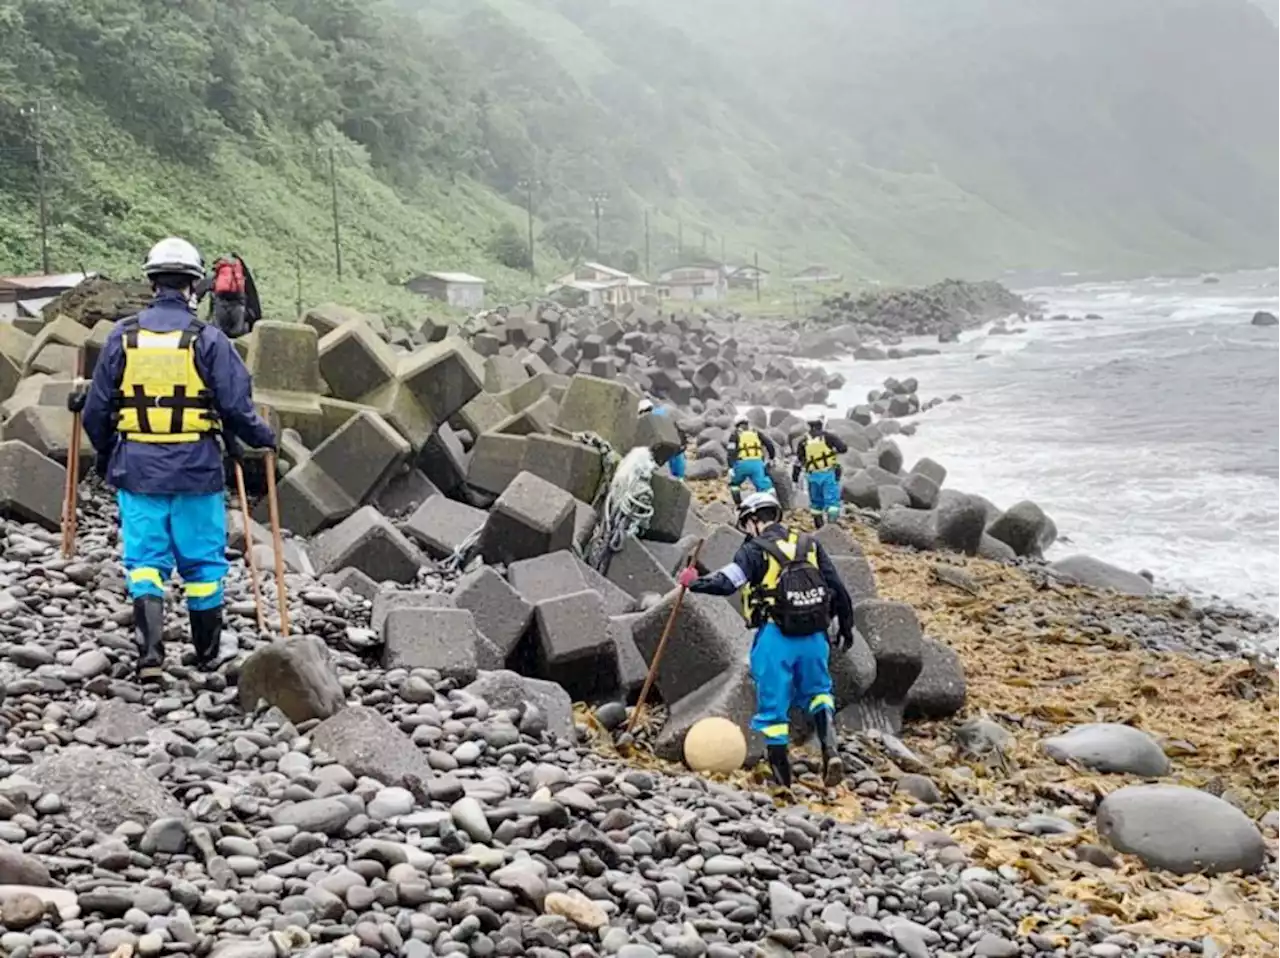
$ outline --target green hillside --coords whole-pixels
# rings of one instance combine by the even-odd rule
[[[275,315],[292,314],[300,272],[305,304],[335,297],[409,315],[427,310],[397,284],[423,269],[463,269],[489,277],[494,299],[527,293],[524,204],[530,191],[537,215],[539,283],[594,249],[593,195],[602,193],[601,258],[637,270],[701,252],[784,271],[824,262],[856,284],[989,276],[1011,269],[1219,269],[1274,261],[1277,229],[1277,34],[1264,9],[1246,0],[854,0],[839,4],[819,0],[339,0],[0,0],[0,272],[39,267],[35,104],[44,149],[53,269],[132,271],[153,239],[169,231],[190,235],[209,255],[234,247],[250,259]],[[334,149],[344,276],[335,277],[328,156]]]

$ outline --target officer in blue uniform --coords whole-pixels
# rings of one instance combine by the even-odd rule
[[[801,536],[781,525],[782,509],[773,492],[748,495],[739,507],[738,526],[748,537],[729,565],[700,578],[692,568],[682,571],[678,581],[691,592],[727,596],[745,587],[749,620],[756,633],[749,660],[756,691],[756,710],[751,727],[764,736],[773,777],[779,787],[789,788],[793,779],[788,754],[790,709],[793,705],[809,714],[821,746],[824,783],[830,788],[843,780],[843,767],[838,751],[834,725],[835,706],[829,669],[829,638],[825,629],[804,635],[788,635],[780,628],[775,612],[782,565],[775,552],[792,561],[800,550],[806,562],[817,567],[838,623],[837,640],[845,651],[852,647],[852,604],[850,596],[822,545],[808,536]]]
[[[667,467],[672,478],[681,481],[685,478],[687,462],[684,448],[682,448],[667,460]],[[661,405],[656,407],[650,399],[642,399],[638,406],[638,412],[641,416],[646,415],[665,416],[669,415],[669,410]],[[677,421],[676,428],[682,443],[687,442],[687,437]]]
[[[727,443],[728,462],[731,470],[730,481],[730,492],[735,505],[742,503],[741,489],[744,482],[750,481],[755,492],[768,492],[773,490],[774,484],[768,473],[765,461],[766,452],[770,463],[776,458],[776,448],[770,438],[762,432],[752,427],[746,415],[739,415],[735,420],[734,431]]]
[[[808,419],[810,434],[800,439],[796,449],[797,460],[793,467],[792,482],[798,482],[802,468],[807,476],[807,487],[811,513],[815,528],[821,528],[829,518],[834,523],[842,512],[840,490],[841,469],[837,456],[848,452],[847,444],[837,436],[825,430],[825,421],[820,415]]]
[[[164,665],[163,628],[165,587],[176,568],[184,583],[197,668],[215,666],[222,629],[223,579],[227,571],[223,452],[217,437],[223,429],[250,447],[274,448],[277,438],[253,407],[251,377],[229,339],[217,327],[199,322],[190,304],[192,289],[204,276],[203,261],[193,244],[172,236],[153,246],[143,269],[155,292],[152,302],[136,316],[118,322],[102,349],[87,396],[72,397],[73,408],[82,404],[84,429],[97,453],[96,469],[117,491],[124,565],[134,610],[139,678],[159,679]]]

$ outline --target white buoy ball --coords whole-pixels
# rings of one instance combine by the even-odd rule
[[[685,761],[692,770],[703,772],[729,773],[741,768],[746,758],[747,746],[743,731],[734,722],[722,717],[708,717],[696,722],[686,735],[683,747]]]

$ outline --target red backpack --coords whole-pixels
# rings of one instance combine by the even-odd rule
[[[246,289],[245,276],[243,267],[238,259],[220,259],[215,265],[213,289],[214,294],[243,294]]]

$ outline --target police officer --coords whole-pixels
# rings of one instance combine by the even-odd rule
[[[667,460],[668,471],[673,479],[684,481],[687,465],[685,452],[683,445],[688,439],[677,421],[676,428],[682,445],[681,449]],[[646,398],[641,400],[638,405],[638,415],[643,416],[647,415],[664,416],[669,415],[669,410],[662,406],[655,406],[651,400]]]
[[[739,415],[735,420],[734,431],[727,444],[728,459],[731,470],[730,483],[730,492],[735,504],[741,504],[741,489],[743,482],[750,481],[755,492],[773,491],[774,486],[765,466],[766,452],[771,463],[776,457],[776,449],[769,437],[751,427],[746,415]]]
[[[847,444],[840,438],[825,430],[825,420],[820,416],[813,416],[807,422],[811,433],[799,441],[796,451],[797,458],[792,471],[792,482],[798,482],[802,468],[807,474],[807,487],[811,513],[815,528],[821,528],[828,518],[835,522],[841,514],[840,479],[841,468],[836,455],[848,452]]]
[[[143,269],[155,293],[151,303],[136,316],[118,322],[101,351],[87,396],[71,402],[83,405],[83,426],[97,454],[96,469],[117,491],[124,565],[134,610],[139,678],[158,679],[163,669],[164,588],[175,568],[184,583],[197,668],[216,666],[222,627],[222,580],[227,572],[223,453],[217,437],[225,429],[249,447],[275,448],[274,432],[254,410],[250,375],[230,341],[217,327],[199,322],[190,304],[193,286],[205,275],[197,248],[182,238],[170,237],[152,247]]]
[[[843,766],[839,757],[834,726],[834,701],[829,667],[829,639],[825,626],[807,634],[785,634],[781,603],[787,600],[780,587],[784,559],[804,561],[821,575],[815,581],[825,585],[830,608],[824,610],[826,622],[832,609],[838,621],[837,636],[843,650],[852,647],[852,605],[850,596],[821,544],[810,537],[800,535],[781,524],[782,510],[774,494],[766,492],[749,495],[738,508],[738,527],[749,536],[730,564],[702,578],[690,567],[681,573],[678,582],[692,592],[727,596],[745,587],[744,603],[751,626],[757,630],[750,656],[751,673],[756,687],[756,710],[751,727],[764,736],[773,779],[782,788],[790,788],[792,778],[788,752],[789,734],[788,713],[793,704],[808,713],[817,732],[822,753],[823,781],[829,788],[843,780]]]

